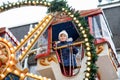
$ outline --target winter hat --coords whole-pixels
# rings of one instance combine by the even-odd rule
[[[59,34],[58,38],[60,38],[60,36],[61,34],[65,34],[68,40],[68,33],[64,30],[62,30]]]

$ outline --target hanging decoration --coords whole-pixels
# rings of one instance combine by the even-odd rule
[[[81,39],[82,37],[84,41],[84,46],[86,51],[87,61],[86,63],[87,67],[85,72],[85,76],[84,80],[95,80],[97,74],[98,66],[97,68],[96,63],[98,56],[96,53],[96,49],[94,43],[94,37],[90,34],[87,21],[86,21],[84,17],[81,17],[79,11],[75,11],[75,9],[74,9],[67,4],[66,0],[56,0],[49,2],[45,0],[27,0],[23,1],[19,1],[11,3],[12,2],[5,3],[4,2],[2,6],[0,6],[0,12],[2,12],[13,8],[17,8],[23,6],[37,6],[42,5],[48,7],[48,9],[47,13],[63,12],[65,12],[68,16],[72,18],[73,21],[77,27],[79,31],[82,35]],[[31,76],[31,74],[27,74],[30,76]]]

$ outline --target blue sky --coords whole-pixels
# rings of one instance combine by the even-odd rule
[[[28,6],[30,7],[26,7],[16,8],[0,13],[0,27],[14,27],[16,26],[23,25],[31,23],[38,22],[46,15],[47,8],[46,7],[38,6],[37,7],[33,6]],[[98,0],[78,0],[80,1],[76,0],[77,1],[73,0],[67,0],[67,1],[70,7],[71,5],[73,9],[74,8],[77,10],[85,10],[90,9],[97,8]],[[7,1],[11,2],[15,2],[18,1],[18,0],[4,0],[0,0],[0,6],[3,2],[4,1],[6,3]],[[21,1],[23,0],[19,0],[19,1]]]

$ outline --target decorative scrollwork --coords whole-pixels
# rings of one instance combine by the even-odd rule
[[[99,54],[104,50],[104,49],[103,45],[99,45],[97,48],[97,49],[96,53]]]
[[[48,56],[50,57],[40,59],[40,64],[43,66],[49,66],[51,64],[49,64],[51,61],[55,61],[53,62],[57,63],[57,59],[53,56]],[[49,62],[49,63],[48,64],[48,62]]]

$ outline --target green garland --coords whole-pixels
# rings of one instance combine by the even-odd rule
[[[84,71],[87,73],[87,72],[91,75],[87,76],[84,77],[86,77],[85,80],[88,80],[86,79],[91,80],[96,80],[96,79],[98,68],[96,64],[97,58],[98,60],[98,55],[96,53],[96,49],[94,43],[94,37],[90,34],[87,21],[86,21],[84,17],[81,17],[79,11],[75,11],[75,8],[74,10],[71,6],[70,8],[66,3],[68,3],[64,0],[55,0],[51,2],[51,5],[48,9],[48,13],[60,12],[65,11],[67,13],[68,13],[69,16],[74,15],[72,17],[74,22],[75,22],[76,25],[80,33],[84,30],[85,30],[85,33],[84,34],[87,34],[88,41],[85,41],[84,45],[85,45],[85,48],[89,47],[87,45],[86,47],[86,43],[89,43],[90,45],[90,50],[88,50],[86,49],[86,56],[90,57],[89,56],[88,54],[87,56],[87,52],[91,52],[91,59],[89,60],[86,61],[91,63],[92,64],[86,66],[90,68],[89,72],[88,70]],[[82,29],[80,29],[80,25],[79,27],[77,22],[76,24],[76,20],[78,20],[78,22],[80,22],[82,27],[84,28]],[[84,35],[82,36],[83,40],[85,38]],[[64,10],[61,9],[64,8]]]
[[[68,6],[67,2],[64,0],[55,0],[51,2],[49,2],[45,0],[27,0],[20,2],[20,1],[12,3],[8,2],[6,5],[4,2],[2,6],[0,6],[0,12],[4,12],[3,11],[16,7],[14,8],[18,7],[31,5],[35,6],[40,5],[47,6],[48,8],[48,9],[47,13],[62,12],[66,12],[68,15],[69,16],[72,18],[76,26],[81,34],[81,37],[79,37],[83,39],[85,43],[84,43],[86,51],[86,55],[88,58],[87,63],[86,61],[87,68],[85,72],[86,74],[85,73],[85,78],[83,79],[88,80],[95,80],[98,68],[96,64],[97,58],[98,60],[98,55],[96,53],[96,49],[94,43],[94,37],[90,34],[87,21],[86,21],[84,17],[81,17],[79,11],[75,11],[75,9],[72,9],[74,8]]]
[[[47,10],[48,13],[53,12],[57,12],[62,11],[62,7],[65,7],[67,2],[66,1],[62,1],[62,0],[61,1],[55,0],[51,2],[51,6],[48,7],[48,12]]]

